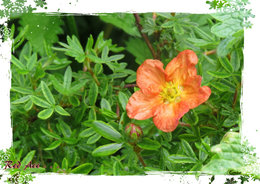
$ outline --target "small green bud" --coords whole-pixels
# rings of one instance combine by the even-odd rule
[[[125,131],[128,136],[129,136],[130,140],[136,142],[140,139],[143,134],[143,132],[140,126],[134,124],[134,123],[130,123],[125,127]]]

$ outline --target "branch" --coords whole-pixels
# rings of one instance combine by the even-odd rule
[[[100,82],[98,80],[96,76],[91,68],[90,63],[90,62],[86,57],[86,60],[84,64],[83,65],[83,70],[84,72],[88,71],[91,75],[97,85],[100,86]]]
[[[144,39],[153,56],[154,60],[155,59],[157,58],[156,53],[152,45],[149,40],[147,35],[142,32],[143,28],[141,24],[140,23],[140,18],[139,14],[135,13],[134,12],[135,21],[136,19],[136,24],[141,35]]]
[[[146,165],[140,153],[141,149],[135,144],[133,146],[134,151],[136,154],[139,160],[143,166],[144,167],[146,167]]]
[[[207,51],[203,53],[203,54],[207,56],[207,55],[211,55],[216,53],[216,49],[208,51]]]
[[[234,109],[237,101],[238,93],[238,86],[235,91],[235,93],[233,99],[232,108]]]
[[[191,125],[187,123],[181,122],[179,122],[179,125],[183,127],[191,127]],[[217,129],[217,127],[210,125],[199,125],[199,127],[209,127]]]

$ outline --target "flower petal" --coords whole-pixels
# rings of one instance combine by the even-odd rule
[[[189,77],[196,76],[197,72],[195,65],[197,64],[198,60],[198,58],[194,51],[190,50],[185,50],[181,52],[180,52],[177,57],[176,57],[167,65],[165,70],[166,76],[166,81],[181,81],[185,80]]]
[[[161,61],[157,60],[147,59],[149,60],[145,60],[143,64],[138,68],[137,73],[137,84],[143,93],[150,96],[157,95],[161,91],[161,87],[165,82],[165,76],[163,67],[163,63]]]
[[[159,98],[158,96],[152,97],[148,97],[141,92],[141,90],[140,90],[136,92],[130,97],[130,98],[126,107],[126,109],[127,113],[130,118],[135,119],[142,120],[150,118],[154,115],[154,109],[159,103]]]
[[[211,89],[209,87],[205,86],[201,87],[201,80],[202,80],[201,76],[197,76],[199,75],[192,77],[187,80],[182,84],[183,90],[183,92],[181,96],[182,101],[185,101],[188,105],[190,109],[194,108],[206,101],[207,101],[211,93]]]
[[[157,108],[155,112],[155,117],[154,115],[153,121],[157,128],[165,132],[170,132],[175,130],[178,125],[179,122],[178,121],[183,115],[189,111],[189,107],[185,103],[181,102],[174,104],[162,104],[158,107]]]

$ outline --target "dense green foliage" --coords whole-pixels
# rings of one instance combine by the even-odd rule
[[[13,135],[13,147],[17,155],[15,160],[20,160],[33,150],[32,163],[39,163],[48,172],[71,173],[82,173],[94,175],[139,175],[149,171],[202,171],[219,174],[226,174],[233,168],[245,166],[241,155],[244,151],[223,144],[222,138],[228,131],[239,132],[240,116],[241,72],[243,65],[243,27],[237,24],[237,17],[228,18],[225,14],[203,15],[196,15],[176,13],[148,13],[139,15],[143,34],[147,35],[153,49],[152,53],[139,31],[133,14],[112,14],[96,16],[83,16],[79,17],[67,16],[48,16],[40,14],[26,15],[13,19],[12,34],[14,40],[11,69],[12,73],[11,104]],[[128,118],[125,108],[130,96],[139,88],[135,86],[136,78],[136,69],[146,59],[152,59],[154,55],[166,65],[181,51],[189,48],[197,53],[199,60],[197,67],[198,74],[203,77],[202,84],[210,87],[212,92],[208,101],[185,114],[176,130],[170,133],[166,133],[157,129],[151,119],[139,121]],[[125,132],[125,126],[131,122],[140,126],[143,132],[142,138],[134,142]],[[219,166],[220,170],[214,167],[215,163],[221,164],[221,158],[229,157],[224,152],[233,152],[238,155],[236,159]],[[216,144],[226,147],[216,154]],[[233,143],[238,145],[240,139]]]

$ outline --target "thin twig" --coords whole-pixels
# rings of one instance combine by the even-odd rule
[[[120,117],[120,108],[118,102],[116,108],[116,113],[118,117],[119,119]]]
[[[191,125],[187,123],[181,122],[179,122],[179,125],[183,127],[191,127]],[[199,127],[206,127],[215,128],[216,130],[217,127],[210,125],[199,125]]]
[[[97,85],[100,86],[100,83],[97,78],[92,69],[91,70],[90,62],[87,57],[86,60],[83,66],[83,71],[88,71],[91,75]]]
[[[129,88],[136,87],[138,85],[136,84],[127,84],[123,87],[125,88]]]
[[[140,153],[141,149],[135,144],[133,146],[134,151],[136,154],[139,160],[143,166],[144,167],[146,167],[146,165]]]
[[[122,88],[128,88],[137,87],[137,84],[127,84]],[[119,88],[121,87],[119,85],[116,85],[112,87]]]
[[[207,56],[207,55],[211,55],[216,53],[216,49],[208,51],[207,51],[203,53],[203,54]]]
[[[181,126],[190,127],[191,125],[187,123],[181,122],[179,122],[180,127]]]
[[[152,45],[149,40],[148,36],[142,32],[143,28],[141,24],[140,23],[140,18],[139,14],[135,13],[134,14],[134,15],[136,22],[137,27],[141,35],[144,39],[153,56],[154,60],[155,59],[157,58],[156,53]]]
[[[232,107],[234,110],[237,100],[238,92],[238,88],[236,88],[235,93],[233,99]]]

